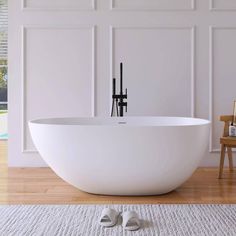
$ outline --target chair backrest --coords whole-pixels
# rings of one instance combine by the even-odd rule
[[[221,121],[225,122],[224,126],[223,137],[229,136],[229,127],[232,122],[234,117],[232,116],[234,115],[226,115],[224,116],[220,116],[220,121]]]

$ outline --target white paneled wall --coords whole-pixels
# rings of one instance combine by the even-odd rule
[[[194,8],[194,0],[146,0],[111,0],[112,7],[113,9],[126,10],[161,10],[159,11],[166,10],[193,10]]]
[[[62,27],[48,26],[46,27],[27,27],[23,28],[23,86],[23,121],[22,125],[23,129],[22,135],[23,145],[22,150],[28,152],[34,149],[30,136],[27,121],[34,117],[42,117],[42,113],[49,117],[54,117],[59,114],[65,116],[94,116],[94,60],[95,56],[94,47],[94,27]],[[70,109],[73,107],[79,109]]]
[[[174,27],[160,27],[112,27],[112,40],[113,44],[112,57],[112,65],[118,65],[121,60],[125,66],[125,84],[129,89],[129,114],[134,115],[187,116],[193,116],[194,109],[192,88],[194,81],[193,72],[194,68],[192,67],[194,58],[194,53],[193,49],[194,41],[194,28]],[[119,74],[118,70],[111,74]],[[135,62],[133,59],[135,54]],[[146,46],[153,45],[152,47]]]
[[[212,151],[219,151],[219,143],[218,138],[222,133],[222,128],[218,121],[218,115],[223,113],[227,114],[228,110],[226,104],[231,104],[233,100],[236,100],[235,84],[236,80],[236,69],[235,65],[236,57],[236,49],[235,45],[236,37],[236,27],[213,27],[210,29],[211,43],[211,56],[210,54],[212,64],[211,73],[211,84],[210,84],[212,92],[211,102],[210,104],[212,115],[212,142],[210,147]]]
[[[90,10],[95,8],[95,0],[50,0],[39,0],[41,1],[35,0],[22,0],[22,5],[23,9],[34,10]]]
[[[230,11],[234,10],[232,11],[236,10],[236,1],[234,0],[211,0],[210,5],[211,3],[211,8],[214,10],[225,10]]]
[[[128,88],[128,115],[193,116],[212,120],[212,129],[209,148],[210,152],[205,155],[202,165],[218,165],[219,137],[222,131],[222,125],[218,121],[219,114],[231,114],[233,101],[236,97],[235,89],[236,85],[236,10],[235,0],[9,0],[9,145],[9,165],[14,166],[42,166],[46,165],[37,153],[31,140],[27,124],[28,120],[43,117],[90,116],[109,116],[111,105],[111,78],[119,76],[119,63],[124,62],[124,86]]]

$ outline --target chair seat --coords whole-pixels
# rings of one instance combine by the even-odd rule
[[[236,147],[236,137],[232,137],[229,136],[225,137],[220,138],[220,143],[225,145],[228,146],[232,147]]]

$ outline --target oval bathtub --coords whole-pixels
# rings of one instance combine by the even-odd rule
[[[168,117],[121,117],[119,118],[68,118],[42,119],[30,121],[29,125],[33,141],[37,149],[45,161],[55,172],[59,176],[67,182],[76,187],[86,192],[97,194],[116,195],[154,195],[166,193],[171,191],[183,184],[192,174],[198,166],[208,146],[208,142],[210,122],[206,120],[190,118]]]

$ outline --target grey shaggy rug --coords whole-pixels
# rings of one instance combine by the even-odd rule
[[[140,217],[142,226],[140,230],[133,232],[124,231],[121,224],[121,219],[116,226],[109,228],[103,228],[97,223],[101,212],[105,205],[25,205],[17,206],[13,205],[11,206],[0,206],[0,235],[3,236],[62,236],[120,236],[138,235],[153,236],[173,236],[178,235],[185,236],[201,236],[205,235],[208,236],[215,235],[219,236],[224,235],[230,236],[236,235],[236,205],[110,205],[108,206],[120,212],[128,210],[135,210]]]

